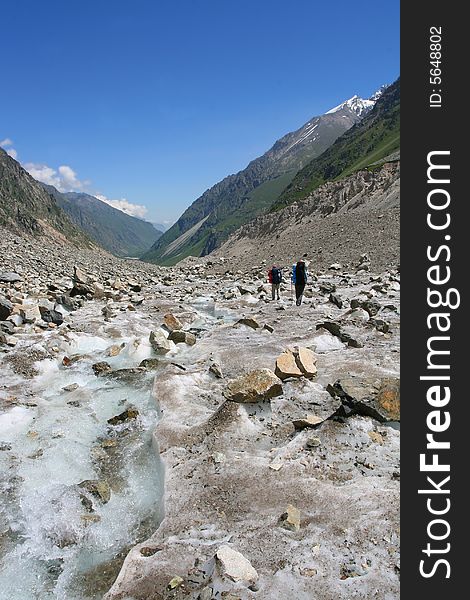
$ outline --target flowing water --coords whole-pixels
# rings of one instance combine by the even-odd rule
[[[135,367],[152,352],[148,342],[149,326],[138,313],[121,313],[110,326],[98,318],[100,305],[91,305],[80,312],[83,333],[68,333],[58,344],[57,359],[45,359],[36,364],[39,374],[28,383],[3,366],[3,400],[11,400],[11,392],[15,394],[14,405],[0,415],[0,456],[2,505],[0,511],[0,598],[7,600],[57,599],[78,600],[100,598],[113,581],[128,549],[156,529],[161,518],[162,470],[157,450],[152,443],[152,435],[158,416],[158,408],[151,394],[154,372],[124,375],[122,379],[95,376],[91,364],[105,359],[115,369]],[[106,481],[111,491],[109,501],[104,503],[77,485],[84,480]],[[107,424],[108,419],[120,414],[129,406],[135,407],[139,413],[136,419],[116,425]],[[119,356],[108,356],[107,349],[112,345],[123,346]],[[61,363],[64,356],[78,359],[66,367]],[[76,390],[64,391],[63,387],[77,384]],[[48,336],[58,334],[44,333],[43,346]]]

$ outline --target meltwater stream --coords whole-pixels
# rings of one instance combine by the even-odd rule
[[[113,581],[129,548],[151,534],[158,526],[161,517],[162,471],[158,453],[152,445],[152,433],[158,417],[158,409],[151,395],[154,371],[118,379],[95,376],[91,364],[105,360],[115,369],[134,367],[152,354],[148,339],[151,324],[137,313],[121,313],[110,323],[103,323],[99,305],[91,304],[80,312],[81,332],[67,332],[61,339],[55,332],[45,333],[38,343],[44,346],[48,336],[57,336],[57,359],[42,360],[36,364],[39,374],[28,382],[2,368],[2,390],[14,390],[16,397],[12,408],[0,414],[0,480],[2,500],[0,511],[0,599],[11,600],[93,600],[102,597]],[[136,407],[138,418],[111,426],[108,420],[122,413],[129,406]],[[86,480],[105,482],[102,499],[77,485]],[[109,356],[110,345],[123,346],[119,356]],[[64,356],[72,359],[68,367],[61,364]],[[63,391],[68,385],[75,390]]]

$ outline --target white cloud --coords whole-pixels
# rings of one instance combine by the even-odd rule
[[[4,140],[0,141],[0,147],[4,149],[8,155],[12,157],[13,159],[17,159],[18,154],[16,150],[12,147],[13,143],[13,141],[9,138],[5,138]]]
[[[86,180],[80,180],[74,170],[68,165],[62,165],[55,169],[45,164],[29,162],[22,165],[34,179],[53,186],[61,192],[85,192],[93,195],[100,200],[121,211],[128,215],[137,217],[143,219],[148,211],[147,207],[129,202],[126,198],[116,199],[109,199],[104,195],[95,193],[89,190],[91,182]],[[17,159],[18,153],[13,147],[13,141],[9,138],[5,138],[0,143],[0,145],[12,158]]]
[[[77,176],[76,172],[72,168],[67,165],[59,166],[57,170],[47,165],[35,163],[27,163],[23,165],[30,174],[34,178],[46,184],[54,186],[61,192],[80,191],[84,188],[87,182],[80,181]]]
[[[131,203],[126,199],[124,198],[116,200],[112,200],[101,194],[94,194],[96,198],[125,213],[131,216],[137,217],[143,219],[146,214],[148,210],[145,206]]]

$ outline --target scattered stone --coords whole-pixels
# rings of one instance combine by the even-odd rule
[[[317,330],[321,328],[325,329],[335,336],[339,338],[342,342],[347,343],[349,347],[362,348],[362,343],[357,340],[350,335],[342,330],[341,326],[337,322],[333,321],[325,321],[316,325]]]
[[[218,560],[223,574],[235,582],[240,582],[255,583],[258,579],[258,573],[247,559],[239,552],[233,549],[227,545],[223,545],[217,550],[216,557]]]
[[[53,309],[49,309],[43,306],[39,306],[39,310],[41,315],[42,320],[47,323],[52,323],[56,325],[61,325],[64,321],[62,313],[58,311]]]
[[[180,320],[171,313],[168,313],[164,315],[163,320],[163,325],[171,332],[176,330],[180,330],[184,327]]]
[[[218,378],[223,378],[223,374],[221,368],[219,364],[215,362],[214,362],[210,365],[209,369],[209,373],[210,372]]]
[[[369,431],[368,434],[370,438],[373,442],[380,444],[378,445],[383,445],[384,443],[384,439],[382,435],[378,432],[374,431]]]
[[[110,364],[105,361],[101,361],[96,363],[92,365],[92,368],[96,376],[100,376],[108,373],[112,371],[112,368]]]
[[[15,326],[13,322],[12,323],[10,319],[6,321],[0,321],[0,331],[7,334],[11,335],[13,334],[15,330]]]
[[[74,270],[73,281],[79,283],[85,284],[89,283],[89,278],[79,267],[75,266],[74,265]]]
[[[9,272],[9,273],[3,271],[3,272],[0,273],[0,282],[3,283],[15,283],[18,281],[22,281],[22,277],[16,273]]]
[[[98,500],[103,504],[109,502],[111,495],[111,490],[109,484],[104,480],[85,480],[78,484],[78,487],[85,490]]]
[[[381,319],[373,318],[371,318],[369,322],[370,324],[374,326],[377,331],[384,333],[388,333],[390,330],[390,324],[385,321]]]
[[[343,307],[343,301],[339,295],[331,293],[329,296],[329,301],[335,305],[340,309]]]
[[[247,326],[253,329],[257,329],[260,328],[260,324],[254,318],[250,317],[245,317],[243,318],[238,320],[236,324],[237,325],[239,324]]]
[[[303,373],[302,372],[297,364],[294,354],[291,351],[287,350],[280,355],[276,360],[275,373],[276,376],[283,380],[290,377],[302,377]]]
[[[184,581],[183,577],[177,576],[173,578],[172,578],[169,583],[167,587],[168,587],[168,590],[173,590],[181,586]]]
[[[294,353],[295,358],[296,362],[302,373],[306,378],[312,378],[317,374],[317,370],[316,366],[317,360],[312,350],[304,347],[299,347]]]
[[[273,398],[282,394],[282,382],[270,369],[264,368],[252,371],[231,381],[228,385],[225,391],[225,395],[228,400],[236,402],[245,403],[256,402]]]
[[[336,286],[334,283],[328,282],[323,282],[319,284],[319,288],[320,292],[326,295],[327,294],[331,294],[335,292],[336,290]]]
[[[168,340],[172,341],[176,344],[181,343],[185,343],[191,346],[196,343],[196,336],[192,333],[180,330],[174,330],[169,334]]]
[[[109,321],[113,316],[114,318],[114,313],[111,308],[107,305],[101,309],[101,311],[106,321]]]
[[[300,512],[297,508],[290,504],[289,504],[285,513],[282,514],[280,518],[281,526],[291,531],[298,531],[300,528]]]
[[[37,305],[24,305],[20,310],[20,314],[22,318],[25,323],[30,323],[30,324],[34,323],[42,318],[41,313]]]
[[[18,327],[22,325],[23,323],[23,319],[20,314],[16,313],[15,314],[11,314],[8,318],[8,321],[12,323],[15,327]]]
[[[139,367],[149,370],[155,370],[159,367],[160,363],[160,359],[154,358],[146,358],[148,359],[143,359],[139,365]]]
[[[127,421],[134,420],[139,416],[139,411],[133,407],[129,407],[121,413],[112,418],[108,419],[107,423],[113,426],[121,424]]]
[[[106,352],[107,356],[112,357],[119,355],[122,350],[125,346],[125,343],[123,343],[119,345],[115,344],[107,348]]]
[[[63,387],[62,390],[66,392],[70,392],[74,391],[80,387],[78,383],[73,383]]]
[[[380,311],[381,307],[380,303],[374,300],[365,300],[367,301],[362,301],[360,305],[364,310],[366,310],[371,317],[375,316],[379,311]]]
[[[334,270],[338,271],[342,269],[342,265],[339,263],[333,263],[333,264],[329,266],[329,270]]]
[[[294,420],[293,423],[295,429],[300,430],[307,428],[314,428],[323,423],[325,419],[316,415],[311,414],[303,418]]]
[[[319,447],[321,444],[321,440],[317,437],[310,437],[306,442],[306,447],[310,449]]]
[[[270,325],[269,324],[265,324],[263,328],[263,329],[269,331],[267,332],[272,333],[274,332],[274,328]]]
[[[167,353],[171,350],[171,346],[168,340],[162,332],[157,330],[158,331],[152,331],[149,336],[149,340],[152,347],[155,352],[160,355],[163,355]]]
[[[386,378],[382,379],[346,377],[336,381],[333,385],[329,384],[326,389],[332,396],[341,399],[342,405],[337,412],[339,416],[350,416],[354,414],[359,414],[371,417],[381,422],[394,421],[400,421],[400,380],[395,378]]]

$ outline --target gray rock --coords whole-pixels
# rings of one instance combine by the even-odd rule
[[[196,336],[192,333],[180,330],[174,330],[169,334],[168,340],[172,341],[176,344],[181,343],[185,343],[192,346],[196,343]]]
[[[0,297],[0,320],[4,321],[12,314],[13,308],[13,304],[8,300],[6,298]]]
[[[339,416],[350,416],[355,413],[371,417],[381,422],[394,421],[400,421],[400,380],[396,378],[364,378],[344,377],[333,384],[329,384],[326,389],[332,396],[341,399],[342,407],[337,411]]]
[[[158,331],[152,331],[149,336],[149,340],[152,347],[155,352],[160,355],[163,355],[167,353],[171,350],[171,346],[169,341],[162,332],[157,330]]]
[[[17,282],[22,281],[22,277],[18,274],[14,272],[0,272],[0,282],[5,283],[13,283]]]
[[[41,314],[42,320],[48,323],[53,323],[60,326],[63,322],[63,315],[59,312],[53,309],[49,309],[40,305],[39,309]]]
[[[9,320],[7,321],[0,321],[0,331],[7,334],[11,335],[13,334],[15,329],[15,325],[10,321]]]

